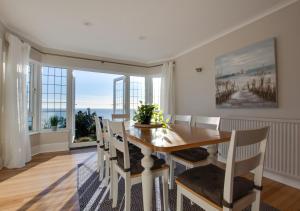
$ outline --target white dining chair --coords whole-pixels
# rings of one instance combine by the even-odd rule
[[[258,211],[260,207],[260,203],[262,186],[262,180],[265,154],[269,127],[251,130],[237,131],[232,132],[231,140],[229,145],[227,161],[225,170],[215,165],[211,164],[190,169],[180,174],[176,180],[177,186],[177,211],[181,211],[182,209],[183,196],[185,196],[205,210],[223,210],[227,211],[236,210],[243,210],[248,207],[252,206],[251,210]],[[236,160],[236,152],[238,147],[244,147],[258,143],[259,147],[258,152],[252,157],[242,160]],[[249,180],[242,176],[250,174],[250,172],[254,172],[254,180]]]
[[[207,159],[209,155],[209,154],[206,148],[202,147],[195,147],[197,148],[186,149],[173,152],[170,155],[170,159],[169,163],[170,167],[170,175],[169,188],[172,189],[174,188],[174,172],[175,164],[178,163],[184,166],[188,169],[188,168],[192,168],[209,164],[211,162]],[[192,121],[192,126],[217,130],[219,129],[220,119],[220,117],[193,116]]]
[[[125,205],[124,210],[129,211],[131,204],[131,189],[132,185],[137,184],[142,182],[142,175],[143,168],[141,164],[141,159],[143,158],[143,154],[140,152],[130,151],[126,135],[125,134],[125,129],[124,122],[119,122],[109,121],[109,131],[112,138],[110,144],[111,153],[112,173],[111,179],[112,189],[112,194],[113,202],[112,206],[114,209],[117,205],[118,195],[118,174],[125,179]],[[168,210],[168,180],[169,168],[165,163],[163,159],[159,159],[155,156],[152,156],[153,160],[153,167],[151,168],[153,177],[162,177],[163,201],[164,206],[164,210]]]
[[[172,123],[177,124],[182,124],[190,126],[191,124],[192,116],[190,115],[175,115],[173,116],[172,117]]]

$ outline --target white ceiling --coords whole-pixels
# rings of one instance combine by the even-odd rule
[[[8,28],[43,47],[110,58],[148,63],[173,57],[216,36],[234,28],[285,4],[291,0],[0,0],[0,18]],[[89,22],[91,26],[85,26],[84,22]],[[139,39],[141,36],[146,39]]]

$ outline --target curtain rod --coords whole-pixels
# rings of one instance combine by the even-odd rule
[[[42,54],[54,56],[57,56],[69,58],[78,59],[90,61],[95,61],[103,63],[107,63],[114,64],[130,66],[137,67],[148,68],[152,68],[162,66],[163,64],[152,65],[148,66],[143,65],[131,64],[119,62],[108,61],[104,60],[96,59],[85,58],[76,56],[72,56],[60,54],[51,53],[47,53],[40,50],[34,47],[30,47],[33,49],[38,52]],[[172,63],[175,64],[175,62]]]

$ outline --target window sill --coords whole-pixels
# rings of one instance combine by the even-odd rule
[[[41,134],[54,133],[65,133],[70,131],[70,129],[59,129],[55,131],[53,131],[50,129],[44,129],[46,130],[34,131],[29,132],[29,135]]]

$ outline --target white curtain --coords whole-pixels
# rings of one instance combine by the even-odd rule
[[[3,90],[2,94],[1,111],[1,137],[3,166],[10,168],[22,168],[27,162],[31,160],[31,146],[28,131],[27,116],[28,118],[27,109],[26,84],[26,76],[29,66],[29,60],[30,46],[26,43],[24,43],[15,36],[9,33],[5,35],[9,45],[8,48],[7,58],[5,67],[3,71],[2,80],[2,86]]]
[[[171,61],[163,64],[162,68],[162,72],[161,91],[161,100],[160,105],[161,103],[161,108],[164,114],[168,114],[173,115],[175,114],[175,95],[174,76],[174,63],[175,62]]]

